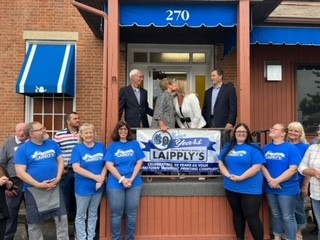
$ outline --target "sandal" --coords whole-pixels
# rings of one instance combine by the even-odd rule
[[[296,238],[296,240],[303,240],[303,237],[301,233],[297,233]]]

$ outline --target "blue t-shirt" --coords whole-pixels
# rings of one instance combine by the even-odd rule
[[[278,145],[271,143],[265,146],[263,150],[265,155],[266,163],[265,165],[269,172],[272,178],[276,178],[288,169],[292,165],[298,166],[302,159],[300,154],[297,148],[292,144],[288,142],[283,143]],[[278,195],[295,195],[300,193],[300,190],[298,178],[298,174],[296,173],[288,180],[280,183],[281,189],[270,188],[266,180],[264,183],[264,189],[266,193]]]
[[[229,151],[228,155],[225,157],[225,161],[224,163],[230,173],[239,176],[241,175],[250,168],[254,165],[261,164],[265,163],[265,159],[261,150],[251,145],[245,144],[238,145],[236,144],[233,149]],[[263,178],[261,171],[255,175],[243,181],[239,182],[235,182],[228,178],[224,176],[224,188],[230,191],[247,194],[262,194]],[[218,159],[220,160],[226,153],[230,144],[229,142],[223,149],[220,154]]]
[[[311,144],[305,143],[301,143],[303,142],[296,144],[293,145],[296,146],[300,154],[301,158],[302,161],[303,156],[304,158],[305,153],[310,145]],[[302,175],[298,172],[299,185],[301,189],[303,184],[304,178],[304,176]]]
[[[105,161],[114,163],[115,168],[117,169],[121,176],[123,176],[126,178],[131,178],[135,167],[138,161],[143,160],[145,156],[139,144],[136,140],[132,140],[124,143],[119,141],[112,143],[108,149],[107,153],[105,157]],[[107,188],[118,189],[124,189],[123,184],[118,182],[119,180],[109,173],[107,184]],[[132,187],[140,186],[143,184],[141,174],[138,174],[132,183]]]
[[[60,148],[57,143],[50,139],[44,141],[42,145],[38,145],[32,142],[33,141],[28,141],[20,146],[17,151],[15,156],[14,163],[17,164],[26,166],[26,172],[33,177],[36,181],[41,182],[47,180],[51,180],[57,177],[58,169],[58,163],[57,159],[62,153]],[[25,183],[25,189],[31,186]]]
[[[96,142],[93,147],[89,147],[82,143],[75,146],[73,150],[71,160],[73,164],[80,163],[80,167],[85,169],[93,174],[100,175],[105,165],[104,157],[106,153],[106,148],[104,144],[100,142]],[[83,176],[75,172],[75,194],[82,196],[90,196],[95,194],[95,193],[103,191],[103,186],[96,192],[96,181],[92,179]]]

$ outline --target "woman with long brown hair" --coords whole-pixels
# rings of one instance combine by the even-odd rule
[[[262,151],[256,143],[254,143],[248,126],[243,123],[238,123],[235,127],[231,137],[231,141],[226,144],[218,158],[220,171],[224,176],[224,186],[227,198],[233,213],[233,223],[236,234],[237,240],[244,240],[246,222],[247,222],[254,240],[263,240],[264,234],[263,225],[259,215],[260,209],[261,209],[262,199],[263,176],[260,170],[262,165],[265,161]]]

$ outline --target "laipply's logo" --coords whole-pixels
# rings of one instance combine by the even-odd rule
[[[265,157],[266,159],[275,160],[283,160],[281,159],[285,158],[285,154],[280,152],[273,152],[269,151],[265,153]]]

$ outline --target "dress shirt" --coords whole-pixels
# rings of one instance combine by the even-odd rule
[[[139,104],[140,104],[140,89],[138,88],[133,87],[133,89],[134,91]]]
[[[212,109],[211,115],[214,115],[214,108],[216,100],[220,90],[221,86],[217,86],[219,87],[214,87],[212,91],[212,107],[211,111]]]

